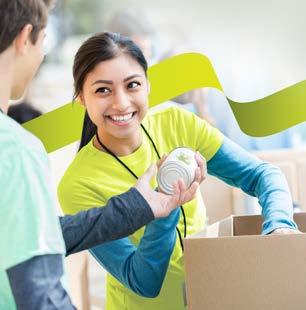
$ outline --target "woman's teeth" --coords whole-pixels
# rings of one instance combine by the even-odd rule
[[[111,115],[109,116],[112,120],[117,121],[125,122],[131,119],[133,115],[133,113],[128,113],[130,114],[122,115]]]

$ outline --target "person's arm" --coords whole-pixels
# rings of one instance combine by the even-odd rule
[[[257,197],[262,208],[262,212],[264,220],[263,227],[263,234],[268,234],[276,229],[281,228],[298,229],[293,220],[293,211],[292,200],[286,179],[279,169],[271,164],[262,161],[253,156],[232,141],[225,137],[223,142],[220,148],[217,152],[207,163],[208,173],[215,176],[224,181],[228,184],[240,188],[249,195]]]
[[[63,262],[62,255],[56,254],[51,255],[42,255],[33,257],[30,259],[6,270],[10,285],[15,301],[17,309],[25,309],[38,310],[42,309],[47,310],[53,310],[57,309],[70,310],[76,309],[72,304],[68,294],[63,287],[60,280],[63,275]]]
[[[131,188],[130,190],[120,195],[114,197],[109,200],[106,207],[94,208],[87,211],[80,212],[75,215],[67,215],[60,218],[60,222],[66,247],[66,256],[98,245],[107,241],[111,241],[117,239],[122,238],[131,234],[154,219],[154,215],[149,205],[136,188]]]
[[[132,234],[141,227],[147,224],[155,218],[164,217],[168,216],[172,210],[192,199],[196,193],[199,184],[205,177],[203,160],[196,158],[199,167],[196,171],[196,178],[190,187],[186,189],[181,180],[173,184],[175,192],[171,195],[167,195],[152,189],[150,185],[150,181],[156,174],[156,165],[152,165],[138,180],[134,187],[125,193],[114,197],[109,200],[106,207],[100,208],[96,208],[81,212],[71,216],[67,216],[60,218],[61,227],[66,246],[67,255],[91,248],[107,241],[111,241]]]
[[[130,240],[126,238],[104,244],[91,249],[91,252],[101,265],[117,279],[123,284],[138,294],[145,297],[155,297],[159,294],[168,266],[170,259],[176,240],[176,227],[180,213],[180,209],[175,209],[168,218],[156,220],[146,226],[145,232],[138,246],[133,245]]]

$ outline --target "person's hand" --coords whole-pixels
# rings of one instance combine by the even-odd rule
[[[269,234],[273,235],[272,234],[276,235],[285,234],[300,234],[302,233],[298,230],[289,228],[278,228],[274,230]]]
[[[197,163],[198,167],[196,168],[195,175],[195,180],[193,180],[197,182],[200,184],[206,179],[207,175],[207,167],[205,158],[197,151],[195,154],[195,159]]]
[[[135,187],[149,204],[151,208],[153,213],[156,218],[168,216],[171,212],[173,210],[183,204],[193,199],[199,186],[199,184],[197,180],[194,181],[188,189],[186,187],[182,179],[179,180],[173,184],[173,194],[169,195],[159,192],[154,191],[151,187],[150,184],[151,179],[156,175],[157,171],[157,165],[153,163],[149,168],[138,180]],[[197,178],[199,181],[202,177],[202,174],[203,173],[199,172]],[[166,158],[164,156],[158,164],[160,166]]]

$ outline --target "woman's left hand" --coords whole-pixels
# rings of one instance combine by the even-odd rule
[[[200,184],[206,179],[207,175],[207,170],[206,161],[204,157],[197,151],[196,151],[195,155],[195,159],[197,163],[198,167],[196,169],[195,173],[195,177],[194,181]]]
[[[277,235],[276,234],[280,235],[281,234],[299,234],[303,233],[298,230],[289,228],[278,228],[276,229],[270,233],[272,235],[273,234]]]

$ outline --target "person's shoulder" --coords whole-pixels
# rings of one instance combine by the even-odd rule
[[[149,111],[146,117],[146,122],[150,123],[158,121],[166,121],[169,125],[169,121],[174,121],[179,117],[184,114],[189,113],[182,108],[181,108],[176,104],[175,103],[171,104],[166,103],[168,104],[162,104],[149,110]]]
[[[169,131],[176,131],[181,129],[185,127],[189,127],[196,122],[195,114],[188,111],[174,103],[175,104],[167,105],[158,109],[149,110],[144,123],[149,128],[153,128],[157,125],[159,127],[168,128]]]
[[[91,145],[89,144],[93,143],[90,141],[87,145],[83,146],[81,150],[77,151],[73,159],[69,165],[65,173],[66,174],[70,175],[75,174],[80,175],[83,171],[82,167],[90,167],[95,160],[95,157],[91,149]],[[85,173],[88,169],[84,169]]]
[[[59,184],[58,189],[62,189],[67,187],[71,189],[76,183],[80,183],[81,180],[86,179],[86,175],[90,175],[91,167],[94,160],[90,150],[90,146],[89,145],[85,145],[80,151],[78,151],[66,170]]]
[[[39,139],[25,129],[19,124],[9,117],[5,115],[1,115],[0,130],[0,142],[1,146],[0,151],[0,157],[6,157],[11,161],[18,158],[21,159],[28,155],[36,157],[37,156],[46,156],[46,152],[43,145]]]

